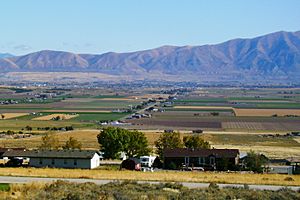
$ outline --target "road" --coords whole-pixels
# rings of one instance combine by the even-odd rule
[[[117,180],[110,180],[90,179],[80,179],[60,178],[50,178],[30,177],[25,177],[5,176],[0,176],[0,183],[24,183],[39,182],[43,182],[47,183],[59,180],[67,181],[76,183],[80,183],[91,182],[99,185],[106,184]],[[285,186],[267,185],[249,185],[250,190],[251,189],[264,190],[277,190],[282,188]],[[209,186],[209,183],[201,183],[183,182],[179,182],[184,186],[190,188],[205,188]],[[218,184],[220,188],[227,187],[244,187],[244,185],[242,184]],[[164,182],[146,181],[136,181],[139,183],[144,183],[157,184],[162,183]],[[287,187],[293,190],[298,191],[300,190],[300,186],[289,186]]]
[[[151,107],[153,107],[157,105],[159,105],[160,102],[155,102],[151,103],[145,107],[135,112],[135,113],[142,114],[146,111],[144,110],[146,110]],[[125,116],[120,119],[120,120],[124,120],[132,115],[133,114],[129,114]]]

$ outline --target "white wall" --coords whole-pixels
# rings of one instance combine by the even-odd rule
[[[96,168],[100,166],[100,157],[96,152],[93,157],[90,161],[90,169]]]
[[[69,159],[57,158],[53,159],[47,158],[30,158],[29,165],[29,166],[36,167],[48,167],[67,168],[75,168],[92,169],[98,167],[100,164],[100,159],[99,155],[95,153],[92,159]],[[39,162],[42,161],[42,163]],[[54,164],[53,162],[54,160]]]

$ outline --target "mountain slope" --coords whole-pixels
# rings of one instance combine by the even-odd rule
[[[46,71],[44,72],[51,71],[78,71],[83,70],[88,67],[88,63],[86,60],[79,56],[79,55],[67,52],[55,51],[44,50],[44,51],[37,52],[23,56],[14,57],[8,59],[13,62],[18,66],[21,71]]]
[[[128,53],[115,53],[111,52],[100,55],[82,54],[75,54],[67,52],[55,51],[41,51],[22,56],[4,59],[0,59],[0,71],[41,71],[45,72],[60,71],[98,72],[110,74],[125,75],[141,75],[146,77],[150,74],[155,74],[159,75],[164,74],[183,76],[211,76],[221,80],[223,76],[242,79],[246,77],[251,77],[284,76],[288,79],[296,76],[300,76],[300,31],[296,32],[278,32],[251,39],[235,39],[220,44],[199,46],[185,46],[181,47],[171,46],[165,46],[154,49]]]

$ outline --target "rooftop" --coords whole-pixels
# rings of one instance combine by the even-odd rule
[[[20,157],[39,158],[92,158],[94,155],[96,153],[100,155],[101,154],[97,151],[91,150],[37,150],[21,151],[13,150],[11,151],[6,151],[3,155],[3,157]]]
[[[232,158],[237,157],[239,154],[239,150],[237,149],[196,149],[180,148],[177,148],[173,149],[165,149],[164,154],[165,157],[187,157],[185,156],[192,157],[207,157],[211,155],[213,155],[217,157],[217,158],[221,157]]]

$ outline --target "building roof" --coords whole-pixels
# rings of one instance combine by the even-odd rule
[[[19,157],[38,158],[84,158],[92,158],[95,154],[96,152],[99,156],[100,155],[98,151],[88,150],[38,150],[22,151],[18,151],[12,150],[14,151],[8,151],[3,154],[3,157]]]
[[[5,154],[3,153],[10,151],[24,151],[27,149],[23,148],[0,148],[0,156],[2,157],[6,157],[2,155]]]
[[[227,158],[234,158],[238,156],[239,154],[239,150],[237,149],[196,149],[180,148],[177,148],[173,149],[165,149],[164,152],[164,157],[207,157],[211,155],[213,155],[217,157],[218,158],[224,157]]]

